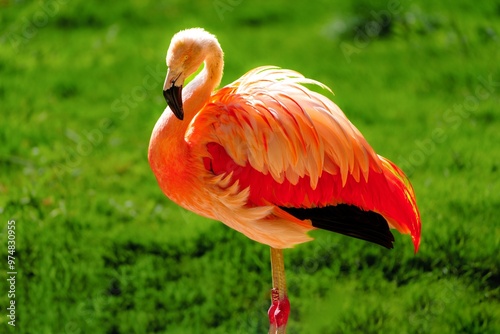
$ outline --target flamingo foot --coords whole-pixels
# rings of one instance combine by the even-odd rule
[[[280,294],[278,289],[274,288],[271,290],[272,300],[272,304],[268,310],[268,314],[270,323],[270,327],[269,334],[285,334],[286,326],[290,310],[290,304],[289,300],[285,294],[280,300]]]

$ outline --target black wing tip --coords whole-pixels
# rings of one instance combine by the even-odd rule
[[[343,204],[332,206],[328,206],[320,208],[293,208],[281,207],[281,209],[301,220],[310,219],[314,227],[345,235],[377,244],[391,250],[395,240],[393,235],[385,218],[381,215],[373,211],[365,211],[358,207],[353,205]]]

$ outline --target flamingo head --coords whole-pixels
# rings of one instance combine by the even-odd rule
[[[166,101],[174,114],[179,120],[183,120],[184,114],[182,100],[182,88],[186,79],[198,69],[206,57],[207,49],[207,44],[214,40],[215,37],[201,28],[194,28],[181,31],[174,35],[172,39],[167,53],[166,60],[168,70],[163,89],[163,94]]]

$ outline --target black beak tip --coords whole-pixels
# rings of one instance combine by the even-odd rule
[[[168,105],[174,114],[179,120],[183,120],[184,116],[184,114],[182,102],[182,86],[178,86],[172,85],[171,87],[166,90],[163,91],[163,95]]]

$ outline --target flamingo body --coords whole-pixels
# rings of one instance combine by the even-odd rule
[[[411,233],[416,251],[420,238],[420,219],[412,187],[403,172],[388,160],[376,154],[361,134],[334,103],[322,95],[307,88],[301,84],[322,84],[305,78],[296,72],[270,67],[261,67],[251,71],[238,80],[213,93],[185,128],[170,129],[169,123],[180,123],[171,112],[164,113],[154,129],[149,152],[150,163],[165,194],[178,204],[203,216],[221,221],[252,239],[276,248],[286,248],[312,239],[306,233],[315,228],[310,220],[301,220],[287,213],[285,208],[319,208],[345,204],[352,205],[364,211],[373,211],[383,216],[391,226],[403,233]]]
[[[163,93],[169,105],[156,123],[151,137],[148,154],[150,165],[163,192],[175,203],[202,216],[218,220],[256,241],[271,246],[271,258],[273,278],[272,304],[268,312],[270,323],[269,333],[284,334],[290,308],[287,296],[282,249],[311,240],[307,233],[313,229],[321,228],[376,243],[391,249],[394,239],[389,227],[411,235],[416,253],[420,242],[420,218],[413,189],[408,179],[398,167],[384,157],[377,155],[361,134],[338,107],[326,97],[304,86],[313,84],[329,90],[326,86],[293,71],[270,67],[256,68],[222,89],[215,91],[221,80],[223,67],[223,53],[215,37],[202,29],[196,28],[179,32],[172,39],[167,55],[168,70]],[[197,70],[203,62],[205,67],[183,90],[185,79]]]

